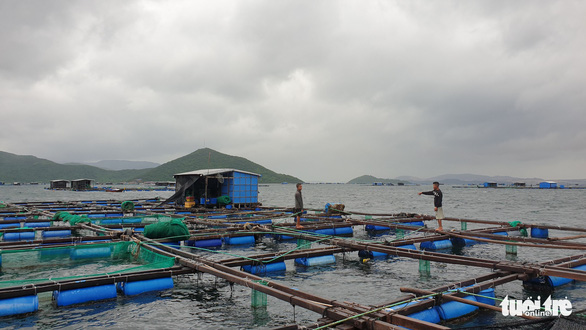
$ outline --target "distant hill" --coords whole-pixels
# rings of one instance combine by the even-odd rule
[[[59,164],[52,161],[31,156],[23,156],[0,151],[0,181],[7,182],[47,182],[51,180],[60,179],[70,180],[84,178],[94,179],[98,182],[126,182],[141,179],[145,181],[173,181],[173,174],[194,170],[210,168],[233,168],[257,173],[262,175],[260,183],[303,182],[298,178],[288,175],[277,173],[244,158],[224,154],[207,148],[198,150],[192,153],[161,165],[155,168],[140,169],[110,170],[99,168],[94,166],[79,164]]]
[[[179,173],[202,169],[212,168],[232,168],[257,173],[262,175],[260,183],[303,182],[298,178],[288,175],[277,173],[242,157],[227,155],[209,148],[203,148],[152,169],[138,177],[144,181],[166,181],[173,180],[173,175]]]
[[[86,163],[84,164],[97,167],[108,170],[118,170],[139,169],[149,169],[154,168],[162,164],[157,163],[145,161],[139,161],[117,160],[101,160],[101,161],[90,163]]]
[[[125,181],[129,178],[139,176],[147,170],[133,170],[113,171],[101,169],[90,165],[59,164],[48,160],[28,155],[26,156],[13,154],[0,151],[0,181],[7,182],[46,182],[56,179],[63,179],[70,180],[84,178],[94,179],[99,182],[112,181]]]
[[[346,183],[351,184],[371,184],[377,182],[397,184],[400,182],[405,183],[409,183],[411,182],[405,180],[389,179],[378,178],[371,175],[364,175],[353,179]]]

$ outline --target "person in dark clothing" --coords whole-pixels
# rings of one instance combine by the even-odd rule
[[[296,216],[296,227],[297,229],[301,229],[304,227],[300,225],[300,221],[301,215],[303,211],[303,200],[301,190],[302,192],[302,184],[297,182],[296,186],[297,190],[295,194],[295,204],[294,213]]]
[[[430,195],[434,196],[434,209],[436,213],[436,218],[438,222],[438,226],[437,231],[443,231],[442,223],[442,219],[444,219],[444,216],[442,204],[443,194],[441,190],[439,188],[439,182],[433,182],[433,190],[431,191],[423,192],[419,192],[418,195]]]

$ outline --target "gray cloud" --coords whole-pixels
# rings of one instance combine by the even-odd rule
[[[436,2],[286,1],[226,1],[202,2],[180,1],[2,1],[0,9],[0,109],[7,123],[0,133],[0,150],[21,154],[30,154],[58,161],[87,161],[118,158],[164,162],[205,146],[227,153],[243,156],[275,170],[311,180],[345,180],[368,173],[384,177],[404,175],[429,176],[445,173],[469,172],[493,175],[541,176],[545,178],[582,177],[586,163],[584,74],[586,42],[582,35],[586,5],[578,1],[498,1]]]

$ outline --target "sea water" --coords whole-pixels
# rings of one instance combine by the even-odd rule
[[[264,329],[296,323],[306,325],[314,322],[322,316],[268,296],[267,308],[251,308],[251,289],[240,286],[233,286],[210,275],[176,277],[174,289],[158,292],[63,308],[52,307],[49,294],[40,294],[40,310],[33,315],[11,317],[0,319],[0,327],[13,328],[76,328],[99,327],[156,329],[172,327],[195,329]],[[292,260],[286,262],[288,271],[269,278],[289,286],[327,298],[370,305],[377,305],[401,296],[400,286],[427,289],[490,273],[487,269],[431,262],[430,276],[419,275],[419,261],[405,258],[396,258],[371,261],[365,264],[360,262],[356,252],[336,255],[337,264],[313,268],[296,267]],[[584,227],[586,210],[586,190],[480,189],[465,189],[442,186],[444,194],[444,212],[447,217],[504,221],[515,221],[579,227]],[[433,198],[429,196],[417,196],[418,191],[431,190],[431,186],[382,186],[330,184],[307,184],[302,188],[305,208],[321,209],[328,203],[344,203],[347,211],[382,213],[410,213],[433,214]],[[126,192],[122,193],[51,191],[40,186],[0,186],[0,200],[11,202],[20,201],[95,200],[104,199],[127,200],[142,198],[169,197],[173,192]],[[459,253],[470,257],[537,262],[580,253],[574,250],[553,250],[519,247],[517,256],[506,256],[505,245],[479,244],[464,249]],[[294,207],[295,184],[260,185],[260,201],[266,206]],[[296,247],[296,241],[279,243],[266,238],[252,247],[230,246],[222,251],[242,255],[248,255],[289,250]],[[575,310],[586,309],[586,283],[580,282],[557,288],[551,299],[570,299]],[[474,319],[451,323],[450,327],[465,327],[518,321],[495,312],[482,312]],[[497,298],[507,295],[512,299],[525,299],[537,294],[523,289],[520,280],[496,287]],[[361,226],[356,226],[354,237],[358,239],[372,239]],[[444,229],[460,229],[459,222],[444,222]],[[550,236],[567,236],[573,233],[550,230]],[[215,259],[228,258],[221,254],[213,255],[197,252]],[[377,239],[394,239],[392,233]],[[485,226],[469,224],[468,230]],[[435,221],[429,221],[428,226],[435,227]]]

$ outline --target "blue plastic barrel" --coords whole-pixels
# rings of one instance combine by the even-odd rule
[[[359,258],[364,259],[373,259],[378,258],[380,259],[385,258],[389,255],[388,254],[380,252],[364,250],[359,250],[358,253]]]
[[[322,235],[334,236],[335,234],[335,230],[332,228],[324,228],[326,229],[321,229],[313,230],[313,232],[317,234]]]
[[[80,259],[103,258],[109,258],[111,255],[111,249],[108,245],[104,247],[79,247],[71,249],[70,254],[70,258],[76,260]]]
[[[483,296],[495,298],[495,292],[494,288],[489,288],[478,292],[478,294]],[[494,306],[495,304],[495,299],[486,298],[477,296],[475,296],[478,302]]]
[[[401,223],[404,225],[415,226],[422,226],[420,227],[424,226],[424,222],[422,221],[416,221],[414,222]]]
[[[26,222],[24,226],[31,228],[48,227],[52,226],[50,222],[28,222],[27,224]]]
[[[38,310],[38,298],[37,294],[32,296],[26,296],[13,298],[1,299],[0,302],[0,317],[5,316],[21,314],[34,312]]]
[[[283,272],[286,270],[286,266],[285,262],[274,262],[276,263],[272,263],[260,265],[246,265],[241,267],[242,270],[255,275],[264,275],[268,273],[272,273]]]
[[[35,236],[35,232],[33,231],[27,231],[25,232],[8,232],[4,233],[3,238],[4,241],[10,241],[29,240],[34,240]]]
[[[25,232],[20,232],[20,240],[34,240],[35,238],[35,232],[33,231],[27,231]]]
[[[474,245],[478,243],[478,241],[470,239],[461,238],[455,237],[451,237],[450,239],[451,241],[453,246],[459,246],[457,247],[465,246],[469,246]]]
[[[437,308],[429,308],[429,309],[414,313],[407,315],[409,317],[424,321],[426,321],[432,323],[439,323],[441,319],[439,314],[437,310]]]
[[[479,307],[468,304],[463,303],[454,301],[450,301],[437,307],[438,312],[442,320],[450,320],[464,316],[469,314],[479,309]],[[464,299],[476,302],[478,300],[473,296],[468,296],[464,298]]]
[[[45,238],[61,238],[70,237],[71,235],[71,230],[56,230],[52,231],[42,231],[42,237]]]
[[[531,227],[531,237],[536,238],[548,238],[548,229],[541,228]]]
[[[218,247],[222,246],[222,240],[220,239],[207,239],[205,240],[190,240],[186,241],[187,245],[192,246],[205,248],[212,247]]]
[[[229,245],[245,245],[254,244],[255,242],[255,237],[253,236],[241,236],[237,237],[226,237],[224,238],[224,242]]]
[[[100,223],[103,224],[118,224],[122,223],[122,219],[118,219],[120,218],[116,219],[104,219],[100,220]]]
[[[412,250],[416,250],[416,248],[414,244],[408,244],[410,245],[406,245],[396,246],[399,248],[409,249]]]
[[[390,227],[374,225],[366,225],[365,227],[366,231],[381,231],[390,230]]]
[[[3,224],[5,223],[0,223],[0,229],[18,228],[20,228],[20,223],[11,223]]]
[[[334,255],[326,255],[324,256],[313,257],[301,258],[297,258],[295,259],[295,263],[305,266],[314,266],[331,264],[336,262]]]
[[[353,228],[350,226],[346,227],[336,227],[334,230],[335,235],[353,235]]]
[[[493,235],[508,236],[508,233],[506,232],[497,232],[493,233]]]
[[[174,286],[172,277],[165,277],[167,278],[162,278],[146,280],[129,282],[118,282],[118,289],[126,295],[135,295],[140,294],[145,292],[156,291],[164,290],[173,288]]]
[[[274,235],[274,238],[279,241],[288,240],[292,240],[296,238],[296,237],[285,235]]]
[[[431,308],[418,312],[407,315],[408,316],[420,320],[426,321],[432,323],[440,323],[440,317],[436,307]],[[394,311],[398,311],[405,307],[413,305],[418,303],[421,301],[415,301],[406,303],[395,306],[384,310],[388,312]]]
[[[16,241],[20,240],[20,233],[18,232],[5,232],[3,236],[3,240],[6,241]]]
[[[123,218],[122,221],[122,223],[141,223],[142,221],[142,219],[140,218]]]
[[[93,301],[116,298],[117,294],[116,291],[116,287],[113,283],[108,285],[103,285],[91,287],[68,290],[58,291],[53,291],[53,298],[56,302],[57,306],[66,306]]]
[[[421,243],[420,246],[421,250],[429,250],[433,251],[438,250],[448,249],[452,248],[452,244],[450,240],[441,240],[437,241],[426,241]]]

